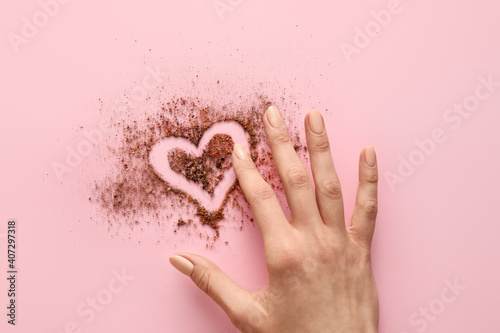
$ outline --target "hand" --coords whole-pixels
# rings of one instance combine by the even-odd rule
[[[290,219],[286,218],[272,189],[261,177],[248,153],[239,144],[235,145],[232,157],[235,172],[262,234],[270,283],[258,292],[248,291],[240,287],[208,259],[189,253],[180,253],[169,258],[172,265],[185,274],[223,309],[237,328],[244,332],[377,332],[378,322],[378,297],[374,277],[372,272],[370,251],[377,212],[377,188],[378,174],[374,147],[367,147],[361,152],[359,164],[359,184],[356,203],[350,226],[346,229],[340,183],[336,173],[322,116],[316,110],[306,115],[305,126],[315,190],[303,165],[296,154],[281,116],[276,107],[272,106],[264,114],[264,126],[273,157],[282,181],[290,211]]]

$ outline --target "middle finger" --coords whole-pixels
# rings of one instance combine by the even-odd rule
[[[269,145],[271,149],[274,161],[278,170],[284,189],[291,215],[291,223],[297,225],[304,224],[313,220],[318,220],[320,217],[312,185],[307,171],[298,157],[290,139],[288,132],[279,111],[275,106],[271,106],[266,112],[264,116],[264,126]]]

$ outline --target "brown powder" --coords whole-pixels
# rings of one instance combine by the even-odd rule
[[[231,156],[234,143],[230,135],[224,134],[215,134],[200,157],[193,156],[178,148],[171,151],[168,157],[170,166],[174,171],[181,174],[186,178],[197,183],[201,184],[203,189],[213,196],[215,188],[224,177],[224,172],[231,167]]]
[[[195,97],[173,98],[167,101],[160,101],[160,107],[155,111],[145,112],[143,118],[125,114],[118,115],[119,120],[112,119],[112,124],[117,133],[108,141],[109,159],[117,161],[105,172],[105,176],[93,181],[92,199],[110,224],[127,225],[149,224],[152,219],[159,225],[164,225],[176,214],[190,219],[188,224],[183,217],[175,220],[174,227],[195,226],[193,219],[196,215],[200,224],[210,226],[215,232],[214,238],[219,237],[219,224],[230,210],[238,210],[245,214],[247,208],[240,205],[245,202],[237,181],[229,188],[219,208],[214,211],[209,211],[183,189],[175,188],[159,176],[149,162],[149,153],[153,145],[164,137],[176,137],[185,138],[196,146],[207,129],[217,122],[226,121],[234,121],[240,124],[249,135],[250,154],[265,180],[269,182],[275,190],[282,190],[277,171],[272,161],[272,155],[266,143],[261,116],[272,103],[269,99],[262,95],[258,95],[236,107],[229,105],[218,106]],[[231,155],[234,142],[228,134],[217,134],[212,137],[200,156],[193,156],[178,148],[170,151],[168,160],[172,170],[197,183],[212,196],[217,185],[224,177],[225,172],[231,167]],[[295,130],[290,133],[296,150],[300,150],[303,146]],[[232,197],[232,205],[227,204]]]

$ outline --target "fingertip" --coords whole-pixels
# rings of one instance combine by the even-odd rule
[[[241,144],[238,143],[234,145],[233,150],[234,155],[240,160],[247,160],[249,156],[248,152],[246,150]]]
[[[265,113],[265,119],[266,117],[268,123],[272,128],[279,129],[284,127],[285,125],[281,114],[277,107],[273,105],[271,105],[267,110]]]
[[[276,106],[274,105],[270,105],[266,111],[265,113],[272,112],[279,112]]]
[[[171,256],[170,255],[169,261],[173,267],[179,271],[180,272],[187,276],[191,276],[194,269],[194,264],[189,260],[183,256],[179,254],[175,254]]]
[[[324,120],[321,113],[317,110],[313,110],[308,113],[306,117],[308,125],[309,130],[315,134],[318,135],[324,134],[325,130],[325,127]]]

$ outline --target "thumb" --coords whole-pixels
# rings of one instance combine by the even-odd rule
[[[238,285],[223,272],[219,267],[209,260],[201,256],[190,253],[177,253],[169,258],[170,263],[178,270],[184,274],[190,277],[195,284],[218,304],[234,323],[239,321],[240,318],[245,315],[252,303],[252,297],[249,291],[244,289]]]

